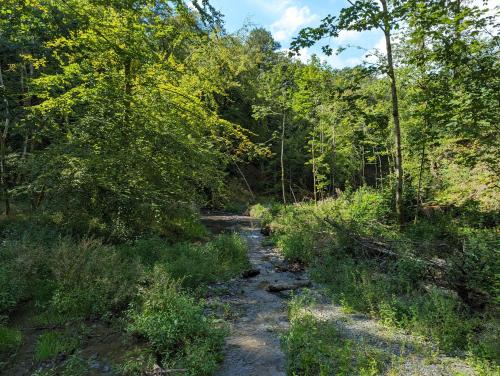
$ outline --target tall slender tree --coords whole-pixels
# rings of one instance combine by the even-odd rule
[[[405,8],[399,0],[390,1],[382,0],[378,3],[374,0],[353,1],[349,0],[350,6],[342,9],[338,17],[330,15],[323,19],[319,27],[302,29],[292,43],[292,50],[297,52],[304,47],[309,47],[326,36],[337,37],[342,30],[364,31],[377,28],[383,32],[386,46],[386,61],[383,69],[390,79],[391,89],[392,111],[395,151],[396,192],[395,190],[396,213],[401,228],[404,224],[403,185],[403,169],[401,135],[398,92],[393,51],[392,31],[399,29],[399,23],[405,13]],[[333,50],[329,45],[325,45],[321,47],[326,54],[332,54]]]

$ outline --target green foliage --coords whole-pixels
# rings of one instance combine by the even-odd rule
[[[54,259],[51,266],[55,288],[51,301],[51,306],[53,310],[70,318],[79,318],[100,317],[125,306],[135,294],[136,282],[141,273],[138,264],[121,258],[114,248],[93,240],[85,240],[75,244],[69,241],[63,241],[58,244],[53,251]]]
[[[333,322],[322,320],[315,317],[313,312],[308,310],[313,303],[302,297],[294,297],[289,305],[289,318],[292,326],[283,338],[283,347],[287,355],[287,374],[294,375],[314,376],[319,375],[351,375],[374,376],[380,374],[384,366],[384,355],[366,345],[358,344],[353,341],[343,338]]]
[[[277,215],[283,207],[282,205],[276,202],[271,201],[263,204],[259,203],[251,206],[249,211],[249,215],[254,218],[259,219],[261,226],[265,226],[271,223],[273,217]]]
[[[166,248],[163,260],[166,269],[173,278],[179,278],[184,286],[192,288],[197,288],[209,283],[228,279],[237,275],[250,267],[246,253],[246,242],[238,235],[233,235],[219,235],[214,239],[204,244],[199,244],[181,243]]]
[[[16,329],[7,327],[0,324],[0,353],[14,352],[18,349],[22,341],[22,335],[20,331]]]
[[[162,357],[164,365],[170,368],[187,368],[190,375],[205,375],[214,371],[218,362],[223,342],[224,331],[215,327],[212,320],[203,315],[203,306],[196,303],[194,299],[181,291],[179,283],[170,277],[166,267],[156,266],[149,277],[149,286],[141,291],[139,301],[129,314],[129,330],[144,337]]]
[[[37,340],[35,354],[35,360],[40,361],[54,359],[57,355],[62,354],[68,355],[74,351],[79,345],[79,338],[65,333],[55,332],[47,332],[40,335]]]
[[[345,193],[335,200],[326,200],[316,204],[302,204],[286,208],[272,222],[278,244],[286,257],[307,262],[312,265],[312,277],[328,286],[335,301],[341,304],[345,310],[365,312],[379,318],[384,324],[410,330],[432,340],[444,351],[469,350],[479,360],[496,362],[499,358],[489,334],[497,324],[489,318],[495,312],[498,296],[496,284],[497,278],[491,270],[498,270],[496,239],[494,231],[476,230],[461,226],[460,220],[444,214],[441,219],[423,220],[414,225],[409,226],[405,232],[398,232],[390,220],[389,200],[381,193],[365,188],[352,193]],[[438,277],[439,283],[452,287],[445,289],[434,286],[426,261],[434,257],[440,257],[447,266]],[[386,256],[371,252],[370,246],[381,244],[397,256]],[[472,303],[483,307],[482,311],[474,312],[471,308]]]
[[[32,239],[30,234],[25,233],[25,237],[15,232],[2,241],[2,248],[0,252],[0,311],[3,312],[11,310],[20,302],[32,298],[39,300],[43,300],[50,296],[52,285],[50,278],[50,271],[49,266],[51,258],[50,246],[46,248],[35,232]]]
[[[85,376],[89,374],[89,367],[86,361],[77,353],[76,354],[72,354],[69,358],[64,364],[60,372],[61,376]]]
[[[259,203],[258,204],[252,205],[249,212],[250,216],[254,218],[261,219],[268,214],[268,208],[267,208],[263,205]]]
[[[118,367],[120,371],[123,375],[130,376],[135,376],[140,375],[146,370],[151,370],[156,363],[156,359],[154,353],[149,349],[142,349],[138,348],[126,353],[125,356],[125,361]]]

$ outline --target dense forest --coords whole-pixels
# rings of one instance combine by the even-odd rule
[[[279,250],[287,266],[303,269],[345,313],[362,313],[385,326],[388,332],[399,330],[421,339],[428,363],[444,354],[464,362],[466,369],[426,375],[499,375],[499,360],[500,90],[500,41],[497,12],[490,5],[464,0],[349,0],[339,14],[326,14],[319,24],[300,30],[287,50],[264,28],[245,25],[236,33],[225,31],[224,16],[206,0],[1,0],[0,11],[0,375],[30,375],[213,375],[224,360],[224,338],[230,334],[232,315],[228,306],[211,298],[217,286],[253,271],[244,236],[228,232],[214,236],[201,221],[202,214],[218,212],[249,215],[260,221],[265,247]],[[310,290],[301,288],[287,300],[289,327],[280,334],[282,349],[288,375],[405,375],[399,363],[356,341],[348,340],[312,314],[315,298]],[[342,32],[378,29],[384,36],[384,50],[374,50],[363,65],[333,69],[322,56],[343,53],[331,43]],[[304,63],[299,52],[316,45],[324,52]],[[108,364],[99,363],[94,353],[105,354]]]

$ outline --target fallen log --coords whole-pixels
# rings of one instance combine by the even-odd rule
[[[269,292],[278,292],[288,290],[294,290],[300,288],[306,287],[310,287],[312,283],[308,280],[303,280],[305,281],[298,281],[291,283],[282,283],[270,284],[266,286],[265,290]]]

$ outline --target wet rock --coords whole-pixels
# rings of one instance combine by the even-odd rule
[[[286,290],[292,290],[305,287],[310,287],[312,283],[308,280],[300,280],[302,281],[298,281],[291,283],[281,283],[269,284],[265,289],[266,291],[271,292],[278,292]]]
[[[250,269],[243,272],[242,275],[243,278],[251,278],[256,276],[260,274],[261,273],[259,269],[253,268],[254,269]]]
[[[304,265],[300,263],[296,262],[288,264],[289,263],[287,263],[275,265],[274,270],[279,273],[283,272],[287,272],[296,273],[304,271]]]
[[[266,225],[262,227],[260,231],[262,235],[266,236],[270,236],[271,234],[271,227],[268,225]]]

